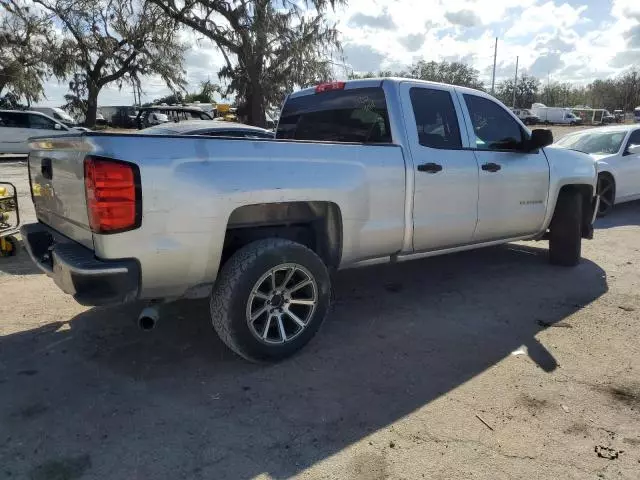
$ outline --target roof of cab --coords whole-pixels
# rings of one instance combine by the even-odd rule
[[[343,81],[339,81],[345,84],[344,90],[356,88],[364,88],[377,87],[381,86],[383,82],[397,83],[408,82],[423,84],[426,86],[454,87],[461,92],[489,95],[480,90],[448,84],[417,79],[398,77],[375,77],[377,78],[356,79]],[[316,93],[316,86],[312,86],[295,92],[289,95],[289,98],[293,98]],[[326,82],[330,84],[335,82]]]
[[[183,133],[207,129],[234,130],[250,130],[258,132],[268,132],[268,130],[259,127],[238,123],[219,120],[188,120],[174,123],[171,122],[164,123],[144,129],[140,132],[148,133],[152,133],[155,131],[161,131],[165,132],[169,131],[177,133]]]

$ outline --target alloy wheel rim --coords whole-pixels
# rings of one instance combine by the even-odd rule
[[[251,290],[247,303],[246,312],[246,319],[250,330],[255,337],[263,343],[271,345],[288,343],[298,337],[307,327],[312,319],[318,304],[318,286],[312,274],[303,266],[293,263],[285,263],[272,268],[260,277]]]
[[[603,176],[598,179],[598,187],[597,192],[600,198],[599,207],[599,213],[603,214],[609,211],[613,206],[614,199],[613,198],[614,192],[613,188],[613,184],[609,178]]]

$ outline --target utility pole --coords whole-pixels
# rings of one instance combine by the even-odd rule
[[[518,70],[519,56],[517,56],[516,61],[515,73],[513,91],[513,107],[515,110],[516,106],[516,98],[517,80]]]
[[[498,39],[496,36],[495,41],[494,51],[493,72],[492,77],[491,92],[492,96],[494,94],[495,80],[496,65],[497,53],[497,49]]]
[[[547,106],[549,106],[550,90],[550,73],[548,70],[547,92],[547,96],[546,103],[547,101]]]

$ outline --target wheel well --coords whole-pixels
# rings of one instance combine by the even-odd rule
[[[615,178],[611,172],[607,171],[602,171],[598,173],[598,177],[603,176],[609,177],[613,182],[615,189],[615,185],[616,181]]]
[[[318,254],[329,267],[338,267],[341,258],[342,236],[342,222],[340,209],[335,203],[327,202],[309,201],[311,202],[288,202],[268,204],[259,204],[243,206],[233,211],[228,221],[223,248],[221,263],[225,262],[238,249],[252,242],[266,238],[284,238],[303,244]]]
[[[593,233],[592,221],[594,204],[593,203],[593,187],[589,185],[579,184],[577,185],[566,185],[562,187],[559,193],[559,197],[564,192],[574,192],[576,191],[580,193],[582,200],[582,236],[585,238],[591,238]]]

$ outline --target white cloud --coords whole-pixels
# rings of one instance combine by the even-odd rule
[[[513,26],[506,32],[505,37],[510,38],[523,37],[530,34],[550,29],[569,29],[578,23],[581,19],[582,14],[587,10],[588,6],[584,5],[575,8],[566,3],[558,5],[552,1],[547,1],[546,3],[533,5],[525,9],[522,13],[519,21],[514,22]]]
[[[467,9],[455,11],[449,11],[445,13],[445,18],[452,24],[466,27],[470,27],[477,26],[482,24],[482,20],[476,13],[471,10]]]
[[[329,14],[340,32],[347,69],[336,69],[336,75],[344,76],[350,71],[401,70],[417,60],[435,60],[462,61],[477,68],[486,84],[490,83],[493,58],[494,39],[498,36],[497,80],[513,77],[517,55],[521,71],[546,77],[548,71],[552,80],[588,83],[599,77],[614,76],[631,65],[640,63],[640,0],[613,0],[604,7],[604,0],[583,0],[579,3],[566,0],[350,0],[347,5]],[[200,82],[208,78],[217,81],[217,72],[225,61],[214,46],[192,34],[184,35],[191,47],[185,60],[189,89],[194,91]],[[125,88],[120,93],[117,89],[107,89],[101,94],[100,103],[130,103],[133,95]],[[143,84],[148,100],[168,93],[161,80],[152,78]],[[66,87],[49,84],[47,90],[52,101],[60,103]]]

